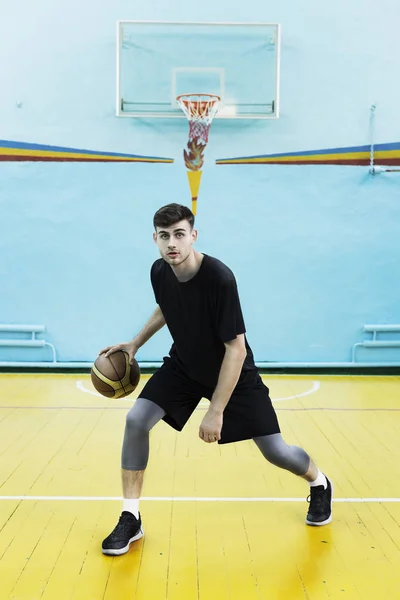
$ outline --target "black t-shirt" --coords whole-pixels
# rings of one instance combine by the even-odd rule
[[[215,388],[225,352],[224,342],[230,341],[246,331],[240,304],[235,276],[229,268],[219,260],[205,254],[197,274],[187,282],[179,282],[171,267],[161,258],[153,264],[151,271],[151,279],[156,301],[160,307],[173,340],[170,356],[190,379],[211,388]],[[253,354],[246,340],[247,355],[243,365],[238,385],[249,371],[257,372],[254,362]]]

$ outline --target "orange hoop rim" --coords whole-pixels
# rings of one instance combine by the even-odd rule
[[[215,104],[220,102],[221,100],[219,95],[207,93],[185,93],[177,96],[176,99],[177,103],[184,109],[189,119],[192,117],[200,118],[209,116],[209,111],[213,108]],[[191,110],[193,106],[193,111]]]
[[[186,98],[195,97],[199,98],[200,97],[206,97],[215,101],[220,101],[221,97],[215,94],[205,93],[185,93],[177,96],[176,100],[179,102],[182,98]]]

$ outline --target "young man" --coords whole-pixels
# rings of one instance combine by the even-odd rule
[[[192,247],[197,237],[192,213],[186,206],[170,204],[158,210],[154,217],[154,240],[162,256],[152,266],[150,277],[158,307],[142,330],[132,341],[105,348],[102,352],[107,356],[120,349],[127,351],[131,360],[142,345],[166,324],[174,342],[160,369],[150,378],[127,416],[122,452],[122,480],[124,501],[119,522],[110,535],[102,543],[103,554],[118,555],[128,552],[130,543],[144,536],[138,507],[144,472],[149,457],[149,431],[161,418],[178,431],[182,429],[202,397],[210,399],[210,405],[200,425],[199,436],[206,443],[228,443],[252,438],[266,459],[274,465],[286,469],[308,481],[311,487],[309,510],[305,521],[309,525],[325,525],[331,521],[332,486],[329,480],[319,470],[305,451],[295,446],[288,446],[282,439],[276,415],[269,397],[269,390],[263,383],[254,362],[253,355],[245,336],[245,328],[235,278],[231,270],[216,258],[198,252]]]

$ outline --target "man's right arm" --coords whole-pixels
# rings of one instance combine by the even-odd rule
[[[166,322],[162,312],[158,305],[156,309],[142,329],[135,337],[132,341],[134,342],[137,349],[144,345],[152,336],[164,326]]]
[[[104,353],[106,357],[115,352],[122,350],[126,351],[128,353],[131,365],[135,355],[139,348],[145,344],[151,337],[165,325],[166,322],[159,305],[139,333],[131,341],[107,347],[100,351],[100,354]]]

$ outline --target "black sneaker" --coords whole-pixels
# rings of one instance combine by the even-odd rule
[[[330,523],[332,520],[332,504],[333,486],[326,476],[327,484],[327,488],[324,489],[323,485],[310,488],[310,496],[308,496],[307,500],[310,504],[306,519],[306,524],[313,526],[321,526]]]
[[[120,555],[128,552],[131,542],[138,540],[143,537],[144,533],[142,527],[140,515],[138,520],[131,512],[123,511],[115,528],[109,536],[102,542],[102,550],[103,554],[112,555]]]

